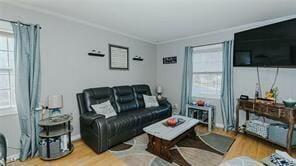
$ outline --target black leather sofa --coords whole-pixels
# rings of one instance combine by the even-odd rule
[[[170,103],[166,101],[160,102],[158,107],[145,108],[145,104],[143,98],[143,94],[148,95],[152,95],[148,85],[134,85],[132,86],[119,86],[111,88],[107,87],[85,89],[82,93],[77,94],[78,105],[80,114],[80,131],[82,140],[97,153],[103,152],[109,149],[110,147],[128,140],[137,135],[143,133],[143,128],[151,124],[171,116],[172,112],[172,108]],[[117,113],[117,116],[106,118],[104,115],[98,114],[91,108],[91,105],[101,103],[106,101],[109,100]]]
[[[1,132],[0,134],[0,164],[1,166],[4,165],[4,166],[6,165],[7,151],[7,146],[5,137]]]

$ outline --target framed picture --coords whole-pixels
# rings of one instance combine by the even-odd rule
[[[127,70],[129,70],[129,49],[130,48],[121,46],[110,44],[109,45],[109,65],[110,69]]]
[[[177,62],[177,57],[175,56],[171,57],[163,57],[163,64],[176,64]]]

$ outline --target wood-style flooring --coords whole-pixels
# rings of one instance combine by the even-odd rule
[[[58,160],[52,161],[44,161],[36,157],[37,158],[30,159],[24,162],[19,162],[19,161],[12,163],[8,165],[21,165],[28,166],[34,165],[57,166],[66,166],[70,165],[72,166],[76,165],[81,166],[90,166],[94,165],[101,166],[117,166],[126,165],[122,161],[111,153],[107,152],[101,154],[97,154],[94,152],[85,144],[80,140],[74,142],[75,150],[68,156]],[[215,128],[212,132],[219,134],[235,138],[236,139],[229,151],[224,157],[225,160],[231,159],[238,156],[248,156],[256,160],[260,160],[274,152],[276,148],[277,149],[284,150],[284,149],[254,137],[241,134],[237,134],[233,132],[224,132],[223,129]],[[199,131],[204,132],[208,129],[202,126],[198,126],[197,129]],[[293,151],[292,156],[296,158],[296,151]]]

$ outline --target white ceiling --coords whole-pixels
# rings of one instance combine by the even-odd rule
[[[154,43],[159,43],[180,38],[201,34],[232,27],[281,17],[296,14],[296,0],[14,0],[13,3],[44,11],[61,15],[90,24],[121,33]],[[13,0],[3,0],[9,3]]]

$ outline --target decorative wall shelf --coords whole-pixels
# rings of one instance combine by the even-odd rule
[[[134,57],[133,60],[138,61],[143,61],[144,59],[140,57]]]
[[[99,53],[88,53],[89,56],[95,56],[104,57],[106,55]]]

